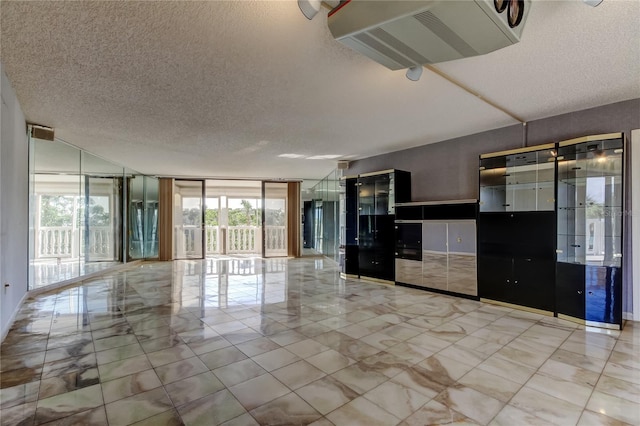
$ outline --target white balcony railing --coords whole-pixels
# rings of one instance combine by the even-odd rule
[[[231,226],[224,228],[216,226],[207,226],[205,230],[206,236],[206,255],[225,254],[260,254],[262,250],[262,235],[261,228],[256,226]],[[85,256],[85,231],[83,227],[76,228],[69,227],[39,227],[36,233],[36,259],[56,258],[69,259]],[[90,260],[112,260],[115,255],[114,250],[113,231],[111,227],[91,227],[89,231],[89,239],[88,252]],[[176,245],[178,257],[186,257],[198,255],[200,251],[202,234],[197,226],[181,226],[176,228]],[[287,256],[286,226],[267,226],[265,230],[265,244],[268,255]]]
[[[262,237],[261,228],[257,226],[232,226],[220,228],[219,226],[207,226],[205,230],[206,238],[206,255],[227,254],[260,254],[262,250]],[[176,242],[178,257],[198,256],[201,245],[200,228],[194,225],[186,225],[176,228],[176,235],[180,238]],[[267,226],[265,234],[267,254],[277,256],[287,256],[286,226]]]
[[[89,250],[89,258],[93,260],[110,260],[114,258],[113,230],[110,226],[91,227],[89,230],[89,243],[87,248],[85,245],[85,227],[75,228],[69,226],[67,227],[39,227],[35,236],[36,242],[36,259],[55,258],[76,258],[80,256],[85,256],[85,247]]]

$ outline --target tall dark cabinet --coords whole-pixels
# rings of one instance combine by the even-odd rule
[[[358,276],[359,272],[358,261],[358,180],[357,176],[342,178],[340,182],[340,216],[341,232],[340,236],[341,240],[341,263],[343,277],[352,276]]]
[[[480,161],[480,196],[478,224],[478,293],[481,298],[527,307],[551,313],[555,309],[553,296],[555,277],[556,218],[555,211],[555,144],[491,154],[482,155]]]
[[[343,232],[344,252],[343,273],[347,275],[354,275],[393,282],[395,278],[395,254],[394,250],[395,236],[395,203],[411,201],[411,176],[409,172],[391,169],[383,171],[363,174],[358,176],[344,179],[344,228]]]
[[[622,321],[622,280],[621,265],[622,257],[623,181],[624,147],[622,134],[610,134],[559,142],[558,153],[558,175],[557,254],[556,303],[558,315],[573,319],[584,320],[587,325],[619,328]]]
[[[482,299],[532,308],[586,325],[617,329],[622,328],[622,278],[624,201],[623,196],[624,135],[619,133],[583,137],[551,144],[480,156],[480,211],[478,221],[478,291]]]
[[[387,171],[364,174],[358,177],[358,228],[359,276],[391,281],[395,281],[395,203],[411,201],[411,186],[410,173],[398,170],[387,170]]]

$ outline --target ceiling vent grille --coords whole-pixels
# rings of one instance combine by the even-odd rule
[[[415,19],[451,46],[463,56],[465,57],[478,55],[479,53],[466,42],[430,11],[425,11],[414,16]]]
[[[513,29],[507,21],[507,12],[498,13],[493,0],[450,0],[446,1],[430,0],[384,1],[351,0],[330,13],[328,20],[329,28],[335,39],[393,70],[431,63],[441,62],[484,54],[512,45],[519,41],[531,3],[530,0],[515,2],[524,6],[524,12],[521,22]]]

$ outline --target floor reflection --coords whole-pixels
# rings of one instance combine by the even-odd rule
[[[148,262],[108,272],[69,288],[27,299],[0,350],[0,384],[1,424],[186,424],[267,424],[404,425],[456,423],[475,424],[640,424],[640,405],[638,401],[640,328],[628,323],[622,332],[592,330],[555,318],[414,289],[340,278],[336,263],[322,258],[284,259],[243,258]]]
[[[41,288],[50,285],[77,278],[86,275],[101,271],[121,264],[121,262],[96,262],[72,261],[59,261],[56,259],[42,260],[31,263],[30,274],[30,290]]]

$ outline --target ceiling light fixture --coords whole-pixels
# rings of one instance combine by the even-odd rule
[[[342,155],[314,155],[316,156],[311,156],[307,157],[307,159],[312,160],[323,160],[336,159],[342,157]]]
[[[584,3],[590,6],[595,7],[601,4],[603,0],[583,0]]]
[[[421,65],[417,65],[407,69],[406,75],[407,79],[411,80],[412,81],[417,81],[419,80],[421,76],[423,71],[423,67]]]
[[[320,10],[322,2],[321,0],[298,0],[298,5],[303,14],[307,19],[312,20]]]
[[[278,157],[287,158],[292,158],[294,159],[299,158],[303,158],[307,156],[301,154],[285,153],[286,154],[282,154],[278,155]]]

